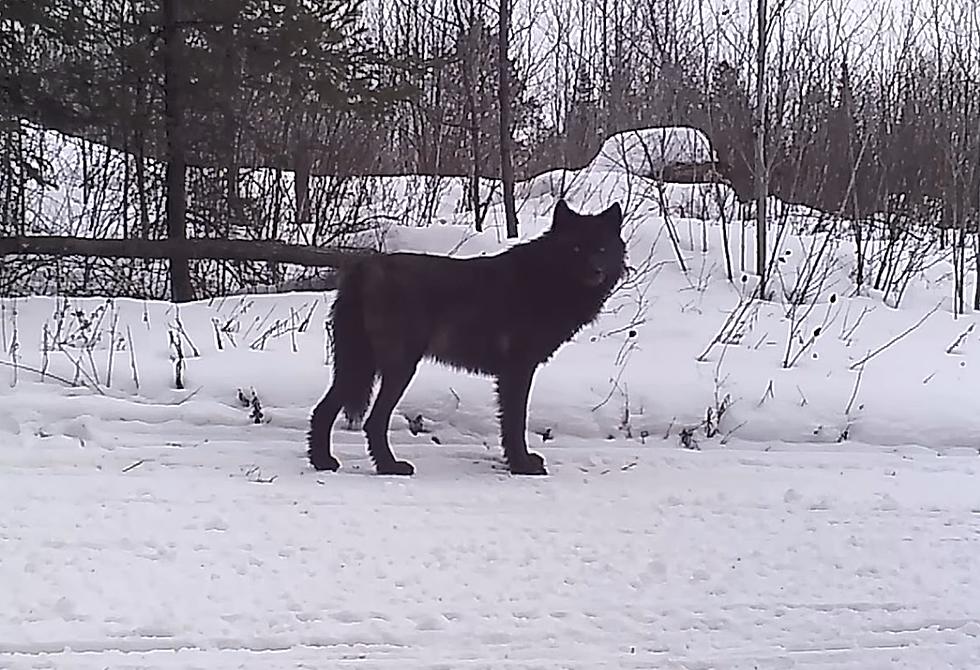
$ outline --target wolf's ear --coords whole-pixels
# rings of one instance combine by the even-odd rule
[[[609,223],[615,225],[617,229],[621,229],[623,221],[623,215],[620,203],[617,201],[603,212],[601,216]]]
[[[552,228],[556,230],[562,228],[569,223],[575,218],[575,215],[569,207],[564,199],[559,199],[555,206],[553,215]]]

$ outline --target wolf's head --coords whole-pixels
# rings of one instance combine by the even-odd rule
[[[610,291],[623,274],[625,267],[625,244],[621,237],[623,218],[621,207],[618,201],[602,212],[594,215],[583,215],[572,211],[564,200],[559,200],[554,211],[552,226],[549,234],[562,249],[561,260],[568,263],[567,271],[586,286],[606,291]]]

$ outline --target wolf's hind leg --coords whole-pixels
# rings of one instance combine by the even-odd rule
[[[318,471],[328,470],[335,471],[339,469],[341,463],[331,454],[331,433],[333,425],[341,409],[342,404],[335,383],[316,406],[311,416],[308,437],[308,457],[311,464]]]
[[[529,475],[546,475],[547,471],[544,464],[544,459],[538,454],[529,451],[527,447],[526,434],[528,403],[531,384],[536,366],[531,365],[525,368],[513,368],[498,375],[497,384],[501,438],[505,458],[512,474]]]
[[[409,359],[394,365],[388,365],[382,371],[380,390],[364,426],[368,444],[368,451],[378,474],[403,475],[414,475],[414,467],[410,462],[397,460],[391,450],[388,437],[391,415],[415,374],[420,357],[414,360]]]

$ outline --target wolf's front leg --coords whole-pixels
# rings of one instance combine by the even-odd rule
[[[543,457],[528,450],[526,439],[527,414],[530,389],[536,365],[528,365],[507,370],[498,375],[497,388],[502,444],[506,461],[512,474],[529,475],[547,475]]]

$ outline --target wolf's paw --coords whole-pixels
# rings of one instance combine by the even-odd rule
[[[545,467],[543,457],[536,453],[532,452],[528,452],[526,458],[515,460],[510,462],[510,473],[516,475],[547,475],[548,473]]]
[[[316,451],[309,451],[309,461],[316,471],[323,471],[327,470],[335,472],[340,468],[340,462],[329,453],[324,454]]]
[[[376,472],[380,475],[391,475],[410,476],[414,474],[414,467],[410,462],[406,461],[393,460],[389,462],[381,462],[376,464]]]

